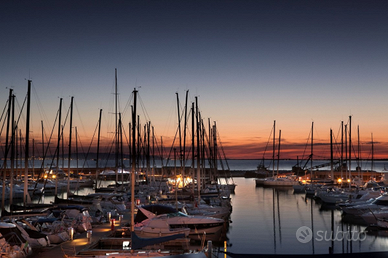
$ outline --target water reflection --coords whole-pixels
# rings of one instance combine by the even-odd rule
[[[315,254],[344,253],[376,251],[388,251],[388,231],[386,236],[367,234],[365,226],[355,225],[344,223],[341,218],[341,212],[333,206],[326,206],[303,194],[294,194],[292,188],[273,188],[255,187],[255,182],[251,179],[236,178],[235,181],[237,185],[236,192],[232,197],[233,211],[231,216],[233,222],[228,232],[229,246],[228,251],[236,253],[267,254]],[[297,235],[300,228],[310,229],[311,236],[305,235],[301,236],[304,240]]]

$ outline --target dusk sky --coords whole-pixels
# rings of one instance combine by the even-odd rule
[[[74,96],[75,105],[73,126],[77,126],[80,137],[88,147],[98,121],[99,109],[103,109],[103,137],[111,139],[114,128],[114,89],[115,67],[118,72],[118,90],[124,126],[130,122],[131,93],[135,87],[139,90],[140,101],[138,109],[142,124],[150,120],[158,138],[163,137],[166,145],[174,137],[177,126],[176,92],[184,105],[185,93],[189,89],[189,106],[197,95],[203,118],[216,122],[228,158],[261,158],[263,149],[270,135],[275,119],[277,135],[280,128],[282,137],[282,157],[295,158],[304,151],[314,121],[314,143],[329,143],[330,128],[337,139],[341,121],[347,124],[352,115],[352,143],[357,145],[357,125],[360,129],[360,139],[365,158],[369,158],[371,134],[375,143],[375,156],[388,158],[388,101],[388,1],[254,1],[63,1],[7,1],[0,2],[0,102],[2,111],[8,98],[9,88],[13,88],[19,104],[22,105],[27,89],[27,78],[33,82],[31,130],[38,142],[43,119],[47,134],[51,133],[59,103],[59,98],[63,98],[63,118],[70,106],[70,96]],[[325,155],[329,156],[329,147],[325,146]],[[299,152],[291,152],[291,148],[299,148]]]

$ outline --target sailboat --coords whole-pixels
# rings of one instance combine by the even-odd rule
[[[25,240],[20,231],[14,224],[10,223],[0,222],[0,245],[1,257],[6,257],[17,258],[26,257],[32,254],[32,250],[28,242]]]
[[[274,166],[275,158],[275,127],[276,121],[274,121],[274,125],[273,130],[274,133],[273,138],[273,173],[272,177],[268,177],[263,180],[261,180],[262,185],[265,186],[280,186],[282,187],[287,186],[291,186],[299,184],[295,175],[284,175],[280,176],[279,173],[279,166],[280,152],[281,134],[281,130],[279,130],[279,140],[278,151],[277,168],[277,172],[275,177],[275,164]],[[256,179],[256,186],[259,180],[260,179]]]

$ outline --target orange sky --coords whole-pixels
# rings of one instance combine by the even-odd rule
[[[231,137],[225,136],[220,133],[220,137],[218,145],[220,152],[224,151],[227,158],[232,159],[262,159],[264,154],[265,159],[272,159],[272,155],[273,149],[271,132],[269,130],[267,135],[262,137],[256,136],[251,137],[247,136],[235,136]],[[285,138],[281,140],[280,159],[307,159],[311,152],[310,138],[308,134],[305,139],[298,140]],[[314,159],[330,159],[330,137],[326,139],[314,139],[313,151],[314,155]],[[373,143],[374,153],[374,159],[384,159],[388,158],[388,144],[374,137]],[[78,142],[79,150],[87,151],[91,145],[91,152],[95,152],[97,143],[97,135],[95,135],[92,143],[92,135],[87,137],[82,136]],[[360,138],[360,154],[362,159],[372,159],[372,148],[371,139]],[[106,133],[101,137],[100,152],[106,152],[113,150],[112,145],[113,138],[113,133]],[[164,154],[165,158],[172,146],[172,141],[173,137],[163,137]],[[358,158],[358,147],[357,136],[352,136],[352,159]],[[41,136],[34,134],[30,137],[35,139],[36,156],[40,156],[41,152]],[[340,139],[333,141],[336,147],[333,147],[334,153],[334,159],[339,159],[341,151]],[[68,133],[65,129],[65,153],[67,156],[68,137]],[[128,153],[129,148],[127,143],[128,135],[124,139],[124,153]],[[56,146],[57,139],[55,128],[52,141],[50,146]],[[191,136],[187,136],[186,148],[191,149]],[[275,158],[277,158],[278,152],[278,137],[276,140]],[[75,151],[75,135],[73,131],[72,147]],[[175,139],[175,148],[179,148],[179,140]],[[160,145],[160,136],[156,139],[158,147]],[[2,137],[1,145],[5,145],[4,137]],[[282,135],[287,134],[282,130]],[[44,143],[47,144],[47,137]],[[344,153],[346,147],[344,145]]]

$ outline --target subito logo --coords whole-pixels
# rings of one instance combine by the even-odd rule
[[[305,226],[303,226],[299,228],[298,229],[296,232],[296,236],[297,240],[301,243],[307,243],[312,240],[313,234],[312,235],[312,231],[309,227]]]

